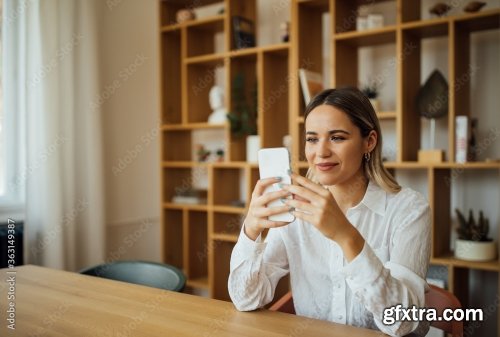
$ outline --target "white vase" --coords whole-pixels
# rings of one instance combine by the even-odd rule
[[[260,136],[258,135],[248,135],[246,139],[246,161],[249,162],[254,163],[258,162],[258,151],[259,151],[261,147],[260,142]]]
[[[455,257],[459,259],[471,261],[487,261],[494,260],[497,255],[497,251],[496,242],[492,241],[485,242],[473,241],[457,239],[455,247]]]

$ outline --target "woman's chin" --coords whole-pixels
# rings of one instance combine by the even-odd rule
[[[330,174],[320,173],[316,173],[316,179],[318,182],[319,183],[324,186],[328,186],[335,185],[338,181],[338,179]]]

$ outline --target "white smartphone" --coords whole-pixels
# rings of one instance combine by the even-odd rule
[[[290,156],[288,151],[285,147],[278,148],[265,148],[258,151],[258,159],[260,178],[262,179],[274,177],[282,177],[280,182],[267,187],[264,193],[267,193],[280,190],[279,183],[286,184],[291,184],[291,179],[290,174],[291,170],[290,161]],[[267,217],[270,221],[293,222],[296,218],[288,212],[285,212]],[[272,207],[283,206],[284,204],[279,198],[267,204],[267,207]]]

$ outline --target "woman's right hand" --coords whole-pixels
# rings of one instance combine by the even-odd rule
[[[251,240],[255,241],[264,229],[284,226],[288,224],[287,222],[280,222],[268,220],[269,215],[270,216],[290,211],[290,207],[286,205],[278,207],[274,207],[268,208],[266,205],[274,200],[287,197],[289,192],[282,190],[272,192],[264,194],[265,189],[269,186],[280,182],[280,178],[266,178],[258,181],[253,191],[247,215],[244,221],[244,229],[245,233]]]

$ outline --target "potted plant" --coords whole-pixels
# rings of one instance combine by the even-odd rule
[[[379,90],[378,83],[375,81],[370,81],[369,83],[363,86],[362,85],[361,91],[367,96],[371,103],[375,111],[378,112],[380,109],[380,104],[378,98],[379,94]]]
[[[459,225],[457,228],[458,239],[456,240],[455,253],[455,257],[461,259],[471,261],[485,261],[494,260],[496,257],[496,243],[490,238],[488,238],[489,226],[489,220],[483,216],[483,212],[479,211],[479,218],[477,224],[474,218],[472,210],[469,211],[469,217],[467,221],[463,214],[457,209],[455,209],[459,221]]]

